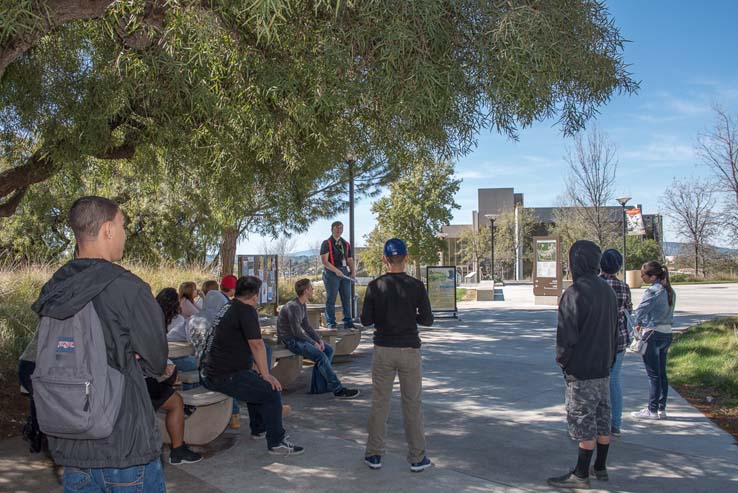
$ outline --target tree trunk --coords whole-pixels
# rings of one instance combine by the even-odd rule
[[[699,252],[699,245],[696,241],[695,243],[694,250],[694,265],[695,279],[699,274],[698,268]]]
[[[415,276],[419,281],[421,278],[421,267],[419,259],[416,258],[414,261],[415,267]]]
[[[226,228],[223,233],[223,237],[220,249],[221,273],[221,277],[227,275],[233,275],[237,243],[239,234],[237,228]]]

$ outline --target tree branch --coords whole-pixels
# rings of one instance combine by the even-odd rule
[[[27,188],[21,188],[16,190],[10,198],[4,203],[0,205],[0,217],[8,217],[12,216],[19,205],[27,190]]]
[[[102,18],[109,7],[114,4],[116,0],[46,0],[33,14],[39,23],[32,32],[21,33],[7,41],[0,49],[0,80],[8,66],[36,44],[41,38],[63,24],[79,20]]]

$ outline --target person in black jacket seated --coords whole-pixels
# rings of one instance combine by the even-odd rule
[[[597,455],[593,470],[596,479],[604,481],[608,479],[606,461],[610,442],[611,424],[611,412],[609,394],[609,380],[610,370],[615,361],[618,332],[618,306],[614,291],[605,281],[598,277],[601,253],[600,248],[591,241],[581,240],[574,243],[569,252],[569,264],[574,282],[563,294],[559,303],[556,345],[556,362],[562,368],[566,385],[565,395],[568,425],[570,436],[579,442],[578,459],[575,469],[565,475],[548,479],[548,485],[561,488],[590,488],[590,464],[596,443]]]
[[[407,247],[402,240],[394,238],[385,242],[383,262],[387,265],[389,272],[370,282],[366,292],[361,317],[362,325],[375,325],[372,371],[372,403],[368,429],[368,439],[365,454],[365,463],[372,469],[381,469],[387,421],[395,375],[399,376],[404,426],[409,449],[407,457],[412,472],[420,472],[432,465],[426,454],[426,446],[421,405],[422,383],[422,371],[418,325],[431,326],[434,320],[428,295],[422,282],[406,274]]]

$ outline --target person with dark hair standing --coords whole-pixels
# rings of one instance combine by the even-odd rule
[[[304,452],[304,448],[289,442],[282,424],[282,412],[281,385],[277,379],[270,374],[266,349],[261,334],[258,315],[256,308],[262,281],[255,276],[244,276],[237,280],[234,299],[230,303],[230,307],[216,318],[213,329],[203,354],[203,385],[208,389],[223,393],[247,403],[252,438],[259,439],[265,436],[269,453],[276,455],[296,455]]]
[[[610,369],[615,361],[618,332],[618,307],[615,294],[608,283],[598,277],[602,252],[594,242],[579,239],[569,250],[569,264],[574,281],[562,295],[559,303],[556,342],[556,362],[562,369],[566,385],[565,397],[568,427],[571,438],[578,441],[578,457],[576,467],[566,474],[548,479],[548,485],[559,488],[590,488],[590,465],[596,444],[597,454],[593,472],[598,480],[608,480],[606,462],[609,449],[611,429],[611,414],[609,392],[609,381]]]
[[[117,370],[123,375],[124,397],[111,435],[101,439],[77,439],[48,436],[49,450],[56,464],[64,466],[64,487],[70,491],[83,491],[76,487],[86,481],[85,492],[106,491],[111,483],[126,484],[124,491],[164,492],[166,488],[160,458],[162,442],[158,430],[158,425],[143,375],[161,375],[165,372],[168,352],[165,334],[164,317],[147,284],[135,275],[114,263],[122,259],[126,240],[124,217],[117,204],[103,197],[87,196],[76,200],[69,211],[69,222],[78,246],[78,255],[55,272],[51,280],[45,284],[32,308],[40,316],[64,320],[78,312],[91,301],[100,320],[105,339],[108,366]]]
[[[335,221],[331,226],[332,235],[321,244],[320,255],[323,266],[323,280],[326,292],[325,318],[329,328],[337,328],[337,324],[335,312],[335,304],[338,293],[340,294],[343,314],[344,328],[349,329],[354,327],[351,311],[351,280],[354,276],[354,267],[352,247],[348,242],[341,237],[343,230],[343,224],[339,221]]]
[[[643,359],[650,385],[649,399],[648,406],[642,410],[630,413],[634,418],[667,420],[666,407],[668,392],[668,379],[666,369],[668,350],[672,342],[672,325],[676,299],[676,295],[670,283],[668,270],[658,262],[652,261],[643,264],[641,270],[641,277],[644,282],[652,284],[646,291],[635,313],[634,319],[635,329],[648,344]]]
[[[418,325],[431,326],[434,320],[428,295],[422,282],[406,274],[407,248],[402,240],[393,237],[384,244],[383,261],[388,268],[387,273],[371,281],[367,288],[361,316],[362,325],[375,325],[372,371],[372,403],[368,426],[368,436],[364,461],[372,469],[381,469],[392,392],[395,376],[399,375],[403,419],[408,449],[407,459],[412,472],[421,472],[433,464],[427,456],[422,411],[422,368]]]
[[[618,279],[616,275],[623,263],[623,256],[615,249],[607,249],[602,255],[600,262],[601,278],[608,283],[615,293],[618,304],[618,334],[615,363],[610,371],[610,394],[612,421],[611,426],[611,436],[620,436],[622,420],[622,394],[621,371],[626,348],[630,342],[631,337],[628,331],[626,320],[626,313],[632,313],[632,300],[629,286],[624,282]]]
[[[334,350],[329,344],[325,343],[310,325],[308,318],[306,303],[313,293],[313,286],[309,279],[303,278],[294,283],[297,297],[287,303],[281,308],[277,321],[277,330],[279,341],[283,343],[291,352],[309,359],[315,363],[310,391],[314,393],[329,391],[333,393],[335,397],[342,399],[351,399],[357,397],[360,392],[356,389],[348,389],[343,386],[333,370],[331,363]],[[319,379],[322,382],[319,386],[315,380]]]

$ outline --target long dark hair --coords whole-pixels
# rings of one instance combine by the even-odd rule
[[[673,305],[673,289],[670,283],[668,270],[666,266],[662,266],[658,261],[650,261],[642,264],[642,272],[649,276],[656,276],[660,283],[667,291],[669,307]]]
[[[165,326],[168,328],[172,320],[181,313],[179,296],[176,289],[170,287],[162,289],[157,295],[156,299],[160,306],[165,316]]]

